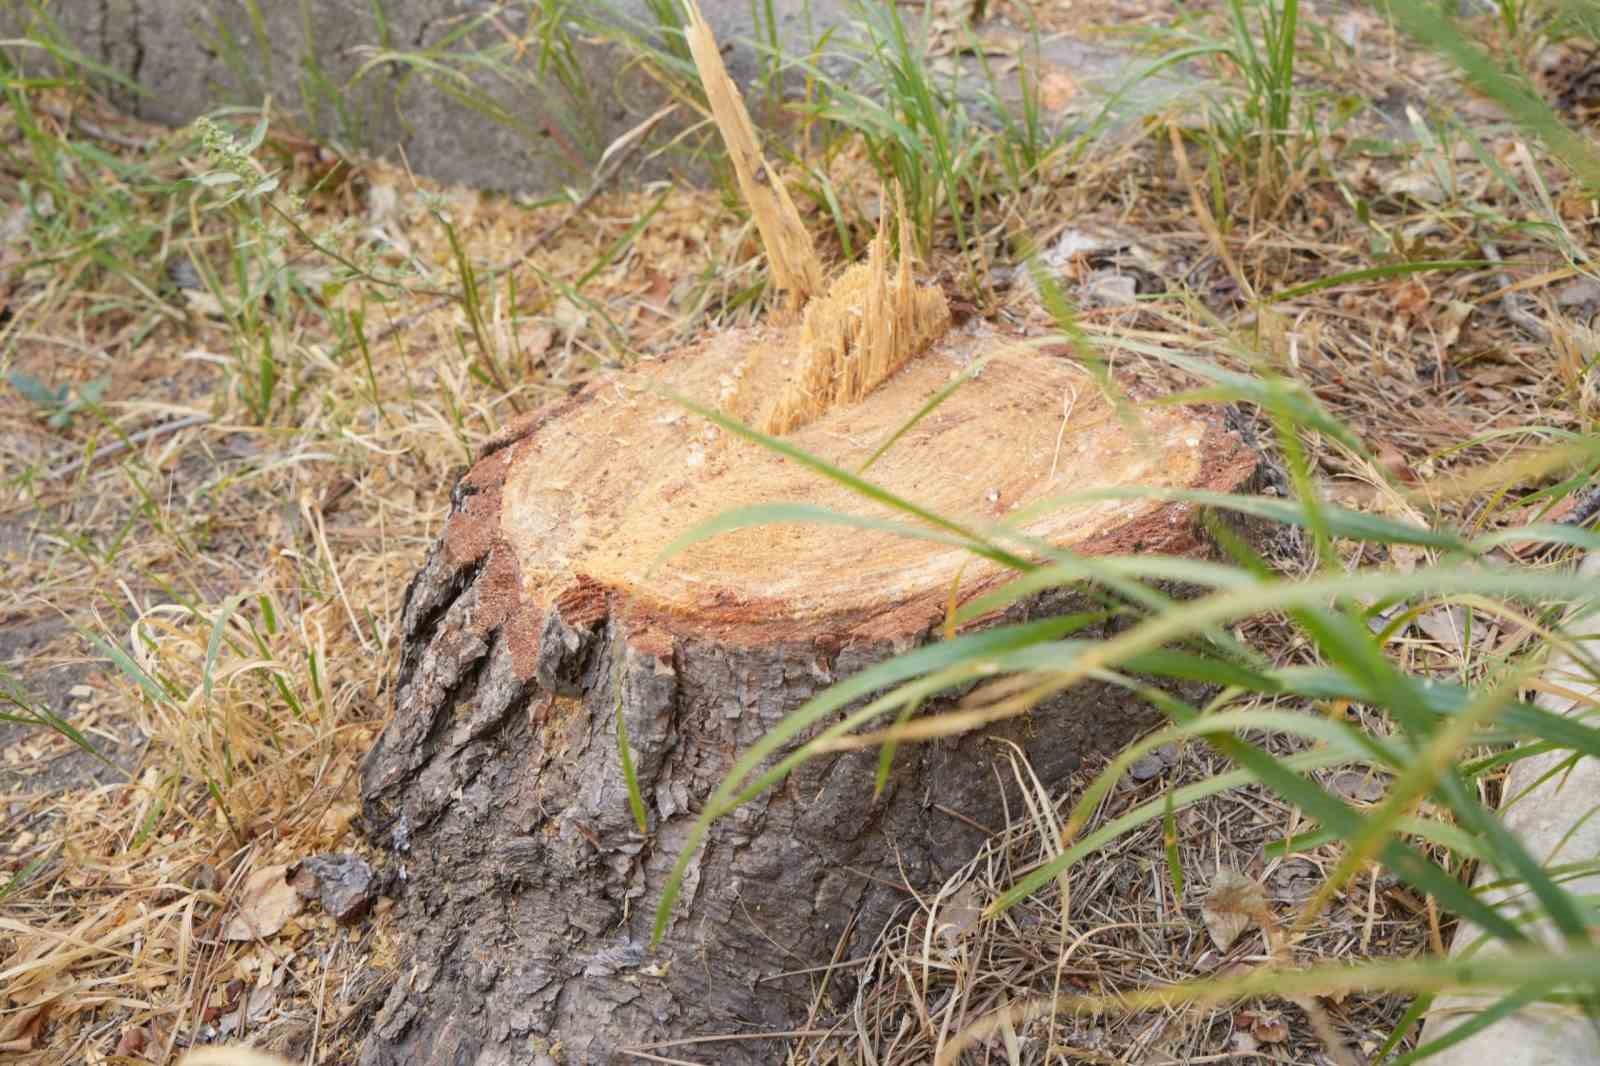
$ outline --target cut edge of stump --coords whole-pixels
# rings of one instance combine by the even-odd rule
[[[431,564],[474,573],[482,607],[477,627],[485,634],[500,629],[520,680],[540,679],[539,662],[550,658],[549,640],[592,629],[614,616],[636,634],[656,632],[669,639],[700,639],[731,647],[751,647],[787,641],[827,639],[914,642],[945,614],[952,600],[950,587],[933,587],[868,616],[781,618],[760,603],[704,604],[691,613],[651,602],[646,581],[627,588],[596,580],[581,571],[568,575],[538,603],[530,599],[516,551],[501,533],[502,491],[522,445],[543,426],[557,421],[607,386],[598,383],[508,425],[482,447],[477,462],[463,474],[452,492],[452,508]],[[1056,545],[1087,557],[1137,553],[1192,556],[1212,554],[1215,545],[1201,526],[1202,505],[1152,498],[1132,518],[1075,543]],[[1190,407],[1205,428],[1198,446],[1202,475],[1182,488],[1222,493],[1252,492],[1264,474],[1262,454],[1238,433],[1221,407]],[[954,601],[959,605],[990,591],[1015,575],[1000,569],[962,582]],[[694,348],[667,357],[663,362],[693,357]],[[981,628],[989,619],[968,622],[962,629]],[[420,606],[407,603],[408,615]]]

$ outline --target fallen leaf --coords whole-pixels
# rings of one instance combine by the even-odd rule
[[[291,918],[300,913],[305,902],[286,878],[287,866],[282,863],[257,870],[246,880],[239,898],[237,910],[224,929],[224,939],[236,941],[246,941],[269,937],[278,933]]]
[[[1214,944],[1221,951],[1227,951],[1253,922],[1259,922],[1268,911],[1263,891],[1256,881],[1234,870],[1221,869],[1216,874],[1201,910],[1202,918]]]
[[[0,1052],[11,1053],[22,1053],[34,1050],[35,1041],[53,1003],[54,997],[34,1003],[7,1017],[0,1025]]]
[[[981,915],[981,909],[978,905],[974,888],[970,882],[951,895],[937,914],[935,928],[936,933],[951,947],[976,925]]]

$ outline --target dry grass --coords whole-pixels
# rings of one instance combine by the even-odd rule
[[[482,383],[470,325],[458,304],[431,309],[426,294],[365,308],[372,337],[412,316],[384,342],[340,353],[329,318],[386,294],[348,286],[325,306],[297,301],[278,322],[279,358],[294,391],[259,425],[238,395],[232,329],[204,290],[140,291],[129,274],[86,267],[76,276],[37,266],[11,285],[7,367],[53,383],[108,379],[101,410],[55,432],[17,392],[2,393],[7,580],[0,611],[9,626],[63,622],[70,628],[14,666],[37,678],[53,663],[88,663],[77,726],[126,771],[66,792],[38,780],[76,750],[56,732],[19,734],[7,747],[0,978],[6,999],[0,1030],[14,1035],[24,1062],[103,1057],[119,1048],[159,1062],[191,1042],[242,1034],[300,1057],[347,1058],[368,987],[391,962],[380,923],[343,931],[319,913],[294,920],[268,942],[227,943],[221,933],[251,872],[321,852],[357,850],[358,765],[386,713],[395,621],[406,583],[437,528],[454,474],[518,403],[531,407],[624,359],[675,339],[683,325],[679,309],[717,301],[732,269],[750,252],[748,235],[706,192],[672,192],[645,231],[577,293],[572,287],[655,200],[647,191],[610,194],[560,231],[483,298],[483,331],[517,386],[507,396]],[[356,163],[333,195],[310,194],[301,225],[353,256],[376,244],[380,265],[408,272],[411,289],[457,286],[442,211],[477,259],[505,262],[569,213],[560,205],[533,210],[477,192],[433,188],[381,163]],[[217,217],[160,249],[169,255],[211,255],[236,235]],[[128,650],[145,687],[93,652],[88,633]],[[285,254],[311,275],[327,262],[293,239]],[[194,173],[204,161],[175,154],[164,165]],[[157,434],[111,455],[118,442],[152,427]],[[302,191],[315,178],[309,165],[285,183]],[[61,110],[94,105],[61,98]]]
[[[384,915],[347,929],[310,910],[265,940],[232,942],[222,934],[252,873],[321,852],[366,850],[356,830],[359,763],[387,712],[397,613],[407,581],[441,522],[454,473],[511,414],[758,304],[755,232],[712,194],[679,189],[603,192],[578,212],[432,186],[382,163],[336,160],[282,128],[269,133],[266,151],[304,205],[294,221],[321,244],[398,285],[351,279],[296,233],[245,250],[250,270],[296,281],[259,298],[280,383],[263,408],[243,385],[260,366],[218,304],[239,289],[227,266],[253,231],[159,185],[209,168],[184,137],[120,120],[84,97],[53,91],[35,113],[53,139],[87,139],[131,169],[80,167],[63,178],[74,199],[36,211],[5,260],[1,369],[76,387],[104,378],[104,399],[57,429],[16,391],[1,391],[0,624],[48,638],[13,665],[36,684],[57,664],[72,668],[91,694],[51,693],[122,771],[45,779],[79,757],[59,733],[11,734],[0,779],[0,1041],[21,1063],[163,1061],[188,1045],[241,1036],[304,1061],[347,1061],[396,959]],[[1388,514],[1445,514],[1477,526],[1526,520],[1514,493],[1443,497],[1428,486],[1561,432],[1592,432],[1596,404],[1587,303],[1572,298],[1570,267],[1527,223],[1529,182],[1557,177],[1481,114],[1491,159],[1514,159],[1515,188],[1472,153],[1447,152],[1452,188],[1434,199],[1427,155],[1345,149],[1377,128],[1344,127],[1263,211],[1236,161],[1150,129],[1074,164],[1057,157],[976,241],[986,257],[1006,262],[1020,233],[1048,249],[1068,230],[1112,236],[1055,264],[1119,373],[1164,389],[1181,382],[1151,352],[1167,349],[1283,368],[1365,435],[1384,464],[1376,470],[1326,440],[1311,440],[1330,497]],[[915,898],[869,958],[841,962],[829,982],[859,981],[848,1011],[811,1022],[834,1035],[796,1050],[796,1061],[921,1063],[981,1015],[1061,989],[1115,991],[1267,962],[1270,950],[1260,928],[1219,952],[1197,918],[1205,887],[1221,868],[1247,873],[1281,910],[1310,894],[1335,847],[1274,861],[1261,848],[1294,828],[1296,815],[1251,788],[1214,798],[1178,818],[1183,892],[1175,891],[1158,822],[1125,837],[1064,888],[978,927],[964,917],[1058,846],[1059,788],[1012,764],[1028,803],[958,879]],[[1206,1062],[1253,1053],[1278,1061],[1315,1062],[1320,1046],[1298,1007],[1262,1003],[1206,1012],[1027,1018],[967,1061]],[[1295,961],[1418,952],[1439,933],[1426,904],[1374,875],[1292,947]],[[1403,642],[1403,652],[1440,674],[1470,675],[1515,650],[1528,631],[1509,620],[1467,648],[1424,626]],[[959,315],[992,296],[996,322],[1020,329],[1050,322],[1021,271],[983,295],[959,289],[968,262],[945,244],[933,258]],[[1439,72],[1385,38],[1337,70],[1368,97],[1438,82]],[[1246,312],[1248,300],[1385,259],[1484,260],[1487,241],[1503,263],[1350,282]],[[1142,784],[1113,792],[1099,818],[1224,768],[1206,748],[1184,747]],[[1350,1044],[1367,1050],[1398,1015],[1397,1001],[1355,997],[1320,1008]],[[1595,252],[1593,204],[1556,193],[1576,246]],[[450,231],[478,267],[476,312],[436,297],[464,286]],[[178,279],[180,256],[207,262],[223,280],[221,296]],[[1248,635],[1269,655],[1296,654],[1266,622]],[[7,204],[23,202],[16,155],[0,176]],[[95,230],[90,205],[117,203],[116,231]],[[128,651],[126,669],[107,662],[88,634]],[[866,169],[848,152],[828,163],[840,177]],[[18,115],[3,113],[0,137],[19,144]],[[1529,312],[1554,340],[1530,335]],[[1372,207],[1363,222],[1346,193]]]
[[[1339,854],[1335,844],[1286,858],[1266,858],[1262,849],[1294,832],[1297,813],[1254,786],[1233,790],[1177,812],[1171,841],[1161,819],[1120,837],[1080,868],[992,923],[976,917],[1024,873],[1062,852],[1061,833],[1070,796],[1043,785],[1015,751],[1003,751],[1010,791],[1024,800],[977,857],[933,892],[908,892],[903,912],[865,958],[849,960],[830,975],[835,984],[858,980],[852,1003],[835,1017],[813,1018],[806,1028],[829,1033],[797,1046],[792,1062],[934,1062],[965,1030],[1009,1012],[1015,1020],[974,1043],[962,1061],[1182,1064],[1261,1058],[1282,1063],[1331,1061],[1303,1008],[1282,1002],[1252,1001],[1227,1007],[1057,1015],[1046,1006],[1065,995],[1121,993],[1210,976],[1239,974],[1283,962],[1279,928],[1254,919],[1225,950],[1209,933],[1203,912],[1214,886],[1234,873],[1261,887],[1270,913],[1281,914],[1303,905]],[[1295,963],[1419,953],[1429,934],[1420,902],[1376,871],[1292,945]],[[1201,745],[1171,746],[1148,758],[1138,774],[1108,795],[1086,833],[1168,792],[1226,773],[1233,767]],[[1343,1043],[1370,1055],[1381,1044],[1405,1006],[1391,997],[1355,996],[1314,1006]],[[1337,792],[1355,800],[1381,795],[1382,785],[1340,770],[1321,775]],[[1268,748],[1283,756],[1293,750],[1273,739]]]

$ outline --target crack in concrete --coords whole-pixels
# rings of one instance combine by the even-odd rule
[[[129,0],[131,24],[130,35],[133,51],[133,57],[129,76],[135,83],[139,83],[146,59],[146,52],[143,33],[143,12],[141,8],[140,0]]]

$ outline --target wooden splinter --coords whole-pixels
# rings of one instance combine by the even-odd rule
[[[757,419],[758,429],[777,436],[801,427],[836,405],[857,403],[947,330],[950,320],[948,304],[938,288],[916,284],[912,272],[912,235],[901,190],[895,190],[899,259],[890,257],[886,203],[865,263],[849,267],[820,293],[823,270],[809,233],[783,183],[772,178],[742,100],[727,73],[713,35],[694,0],[685,0],[688,16],[688,41],[743,195],[754,216],[776,285],[789,295],[788,311],[803,311],[798,367]]]

